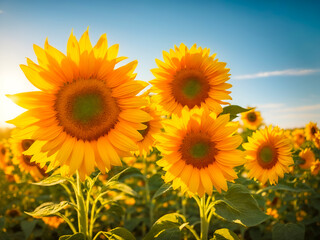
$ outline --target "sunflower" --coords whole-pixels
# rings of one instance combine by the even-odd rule
[[[263,119],[259,111],[255,111],[255,109],[252,109],[252,110],[242,113],[241,114],[241,118],[245,127],[249,128],[247,129],[256,130],[262,123]]]
[[[37,163],[33,162],[30,161],[32,157],[33,156],[23,154],[24,151],[27,151],[34,142],[34,140],[30,139],[11,139],[11,145],[13,154],[13,158],[12,160],[14,164],[18,165],[21,171],[21,172],[25,172],[30,173],[30,174],[34,179],[34,180],[38,181],[42,179],[47,176],[46,171],[47,167],[45,166],[39,167],[41,166]]]
[[[227,191],[227,181],[232,181],[237,178],[237,174],[233,169],[233,167],[241,165],[245,162],[242,151],[235,149],[242,143],[242,138],[238,135],[232,135],[238,130],[238,125],[229,121],[229,115],[227,114],[217,117],[214,113],[209,114],[208,110],[194,110],[190,112],[183,108],[181,117],[173,115],[171,119],[165,121],[164,127],[165,131],[157,136],[158,148],[164,157],[156,163],[166,171],[164,179],[167,183],[173,181],[173,189],[181,188],[182,192],[188,191],[201,197],[203,196],[205,192],[211,195],[213,190],[213,185],[220,193],[222,189]]]
[[[147,126],[147,128],[143,130],[139,130],[139,132],[143,137],[143,139],[137,142],[138,148],[140,149],[136,152],[136,155],[138,155],[146,157],[150,152],[151,151],[154,144],[155,140],[154,136],[159,133],[161,132],[162,125],[161,122],[161,117],[157,112],[154,107],[150,106],[148,106],[142,109],[150,115],[152,119],[150,121],[142,123]]]
[[[315,161],[315,156],[313,152],[310,148],[307,148],[303,150],[299,153],[299,156],[303,162],[303,163],[299,164],[300,168],[305,169],[309,169]]]
[[[320,161],[318,160],[314,162],[311,167],[311,174],[313,175],[317,175],[319,173],[320,169]]]
[[[11,165],[9,164],[10,160],[10,154],[8,144],[5,140],[1,140],[0,143],[0,169],[1,169],[5,170],[8,165]]]
[[[232,85],[226,82],[229,78],[229,69],[225,68],[226,64],[215,59],[216,53],[209,57],[210,49],[193,46],[189,49],[182,43],[179,48],[175,45],[175,50],[170,49],[170,52],[163,51],[164,62],[156,59],[158,68],[150,70],[156,78],[150,82],[153,86],[151,91],[155,93],[159,93],[155,98],[162,107],[164,113],[169,115],[173,113],[180,115],[183,108],[192,109],[196,107],[206,107],[210,110],[218,113],[222,112],[221,104],[228,104],[222,100],[228,100],[233,99],[228,95],[232,92],[227,91]]]
[[[56,216],[52,216],[48,217],[43,217],[41,218],[45,224],[49,226],[49,227],[53,229],[57,229],[60,225],[60,224],[64,222],[65,221],[61,218]]]
[[[145,99],[135,96],[148,84],[142,81],[133,81],[136,76],[133,72],[137,64],[137,60],[115,69],[116,64],[126,58],[117,56],[119,45],[114,45],[108,48],[105,34],[101,36],[96,45],[92,48],[87,29],[78,42],[72,32],[67,45],[67,56],[53,47],[46,41],[43,49],[34,44],[34,49],[37,56],[39,65],[27,59],[27,65],[20,65],[29,81],[42,91],[22,93],[7,96],[18,105],[27,109],[27,111],[9,122],[23,129],[14,137],[24,139],[30,133],[35,141],[25,154],[33,156],[31,160],[39,163],[50,162],[49,170],[63,165],[63,175],[72,175],[78,170],[82,181],[97,167],[103,173],[109,170],[112,165],[122,165],[120,157],[128,155],[129,151],[135,151],[139,149],[135,143],[143,138],[138,131],[147,128],[141,123],[150,121],[150,115],[140,109],[146,104]]]
[[[315,146],[319,149],[320,149],[320,131],[319,129],[315,135],[315,136],[314,140],[313,138]]]
[[[278,182],[278,177],[283,178],[284,174],[289,172],[289,166],[294,163],[291,154],[291,147],[292,149],[291,141],[284,135],[283,131],[276,127],[272,129],[272,126],[270,126],[258,131],[253,133],[252,137],[248,137],[248,143],[244,143],[243,146],[246,151],[247,162],[245,165],[248,170],[249,170],[248,177],[252,178],[256,178],[264,184],[269,180],[270,184],[274,184]]]
[[[315,135],[319,129],[318,130],[317,123],[310,122],[306,125],[305,130],[307,140],[313,140],[315,137]]]
[[[296,129],[292,132],[294,144],[296,148],[300,147],[305,141],[305,137],[304,130],[302,129]]]

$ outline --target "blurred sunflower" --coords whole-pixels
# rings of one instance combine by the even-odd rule
[[[150,82],[153,86],[151,92],[160,93],[154,97],[162,107],[165,114],[171,115],[172,113],[180,115],[182,110],[185,106],[190,109],[197,107],[207,107],[212,111],[218,113],[222,112],[221,104],[229,104],[223,101],[233,99],[228,95],[232,92],[226,90],[233,86],[226,82],[229,78],[229,69],[225,68],[226,64],[215,59],[216,53],[209,57],[210,49],[193,46],[189,49],[182,43],[179,48],[175,45],[175,50],[170,49],[170,52],[163,51],[164,62],[156,59],[158,68],[150,70],[156,78]]]
[[[55,216],[51,216],[49,217],[43,217],[41,218],[45,224],[49,226],[50,228],[55,229],[59,227],[61,223],[65,222],[64,221],[62,218]]]
[[[244,126],[248,128],[248,129],[255,130],[262,124],[263,119],[259,111],[255,111],[255,109],[252,109],[252,110],[242,113],[241,114],[241,119],[243,122]]]
[[[300,147],[305,141],[305,137],[304,130],[302,129],[296,129],[292,132],[294,144],[296,148]]]
[[[314,162],[313,163],[311,167],[311,174],[313,175],[317,175],[319,173],[320,169],[320,161],[318,160],[317,160]]]
[[[24,151],[27,151],[34,142],[34,140],[30,139],[11,139],[11,145],[13,154],[13,158],[12,160],[14,164],[15,164],[20,167],[21,172],[31,173],[30,174],[34,179],[34,180],[38,181],[42,179],[47,176],[46,171],[47,167],[45,166],[39,167],[41,166],[37,163],[33,162],[30,161],[32,157],[33,156],[23,154]]]
[[[319,129],[315,135],[314,142],[314,143],[317,148],[320,149],[320,131]]]
[[[264,184],[269,180],[270,184],[274,184],[278,182],[278,177],[283,178],[284,174],[289,172],[289,166],[294,163],[291,154],[291,147],[292,149],[291,141],[284,135],[283,131],[276,127],[272,130],[272,126],[270,126],[258,131],[253,133],[252,137],[248,137],[248,143],[244,143],[243,146],[246,151],[247,162],[245,165],[248,170],[249,170],[248,177],[252,178],[256,178]]]
[[[307,140],[313,140],[315,137],[315,135],[319,129],[318,130],[317,123],[310,122],[306,125],[305,130]]]
[[[299,156],[303,162],[303,163],[299,164],[300,168],[305,169],[309,169],[315,161],[315,156],[313,152],[310,148],[307,148],[303,150],[299,153]]]
[[[20,65],[29,81],[42,91],[22,93],[7,96],[20,106],[29,110],[9,122],[23,129],[14,137],[24,139],[26,134],[32,133],[32,137],[35,141],[25,154],[33,156],[31,161],[41,162],[50,162],[49,169],[63,166],[61,173],[65,175],[72,175],[78,170],[82,180],[93,171],[96,165],[103,174],[110,169],[112,165],[121,165],[120,156],[127,156],[129,152],[138,150],[135,142],[143,138],[138,131],[147,128],[141,123],[150,121],[150,115],[139,109],[146,104],[145,99],[135,96],[148,84],[142,81],[133,81],[136,75],[132,73],[137,65],[137,60],[115,69],[115,64],[126,58],[122,57],[117,58],[118,45],[113,45],[108,49],[106,35],[102,35],[96,45],[92,48],[87,29],[78,42],[72,32],[67,45],[67,56],[53,47],[46,41],[43,49],[34,44],[34,49],[38,59],[39,66],[27,58],[28,65]]]
[[[4,169],[8,166],[10,159],[10,153],[8,144],[5,140],[1,140],[0,143],[0,169],[6,170]]]
[[[217,117],[214,113],[209,114],[207,110],[194,110],[190,112],[183,109],[181,118],[175,115],[164,122],[164,127],[165,131],[157,136],[158,148],[164,157],[156,163],[166,171],[164,179],[167,183],[173,181],[172,185],[174,189],[181,187],[182,192],[189,191],[192,193],[197,194],[201,197],[205,192],[211,195],[213,190],[213,186],[219,191],[228,189],[227,185],[227,181],[232,181],[237,178],[237,174],[233,169],[233,167],[241,165],[245,162],[242,151],[235,149],[241,144],[242,140],[241,136],[237,135],[232,135],[238,130],[238,124],[230,122],[228,114]]]

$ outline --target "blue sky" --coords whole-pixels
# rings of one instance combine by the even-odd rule
[[[320,122],[320,26],[319,1],[148,1],[28,1],[0,0],[0,125],[4,126],[4,121],[14,117],[21,110],[4,98],[3,94],[35,90],[28,82],[19,68],[19,64],[25,63],[25,56],[35,60],[32,44],[43,46],[46,36],[49,40],[49,43],[65,53],[66,44],[72,28],[78,39],[88,26],[91,40],[94,44],[102,33],[107,33],[109,44],[120,43],[120,55],[129,57],[129,60],[137,59],[139,63],[137,68],[138,78],[147,81],[153,78],[150,69],[156,68],[154,58],[162,58],[162,50],[168,50],[182,42],[189,46],[195,43],[200,46],[209,48],[222,61],[226,62],[232,76],[230,82],[234,85],[231,89],[233,99],[230,103],[245,106],[255,106],[261,111],[266,123],[277,125],[286,128],[303,126],[310,121]]]

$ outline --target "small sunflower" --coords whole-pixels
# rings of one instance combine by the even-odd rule
[[[307,148],[303,150],[299,153],[299,156],[303,161],[304,162],[299,165],[301,167],[299,168],[306,169],[310,169],[310,168],[315,161],[315,156],[313,152],[310,148]]]
[[[33,156],[27,155],[26,156],[23,152],[28,150],[34,142],[34,140],[30,139],[11,139],[11,143],[13,155],[13,160],[12,158],[13,163],[20,167],[21,172],[25,172],[30,173],[30,174],[34,179],[34,180],[38,181],[46,177],[47,177],[46,171],[47,167],[45,166],[39,167],[41,166],[37,163],[33,162],[30,161],[32,157]]]
[[[256,130],[262,123],[263,119],[261,116],[260,112],[255,110],[256,109],[252,109],[252,110],[242,113],[241,114],[241,118],[245,127],[249,128],[247,129]]]
[[[232,181],[238,177],[233,167],[241,165],[245,162],[242,151],[236,149],[242,143],[242,138],[238,135],[232,135],[238,130],[238,125],[230,122],[228,114],[217,117],[214,113],[209,114],[207,110],[194,110],[190,112],[184,109],[180,118],[173,114],[172,119],[165,120],[164,127],[165,131],[157,136],[158,148],[164,157],[156,163],[166,171],[164,179],[167,183],[173,181],[173,189],[181,188],[182,192],[189,191],[192,193],[197,194],[201,197],[205,192],[211,195],[213,190],[213,185],[220,193],[222,189],[227,191],[227,181]]]
[[[1,140],[0,143],[0,169],[1,169],[5,170],[8,165],[10,165],[10,153],[9,149],[8,144],[5,140]]]
[[[269,180],[270,184],[274,184],[278,182],[279,177],[283,178],[284,174],[289,172],[289,166],[294,163],[291,154],[291,147],[292,149],[291,141],[285,137],[283,131],[276,127],[277,128],[272,129],[272,125],[264,128],[253,133],[252,137],[248,137],[248,143],[244,143],[243,146],[246,151],[247,162],[245,165],[248,170],[249,170],[248,177],[252,178],[256,178],[264,184]]]
[[[87,29],[78,42],[72,32],[67,43],[67,56],[53,47],[46,41],[43,49],[34,44],[34,49],[38,59],[38,65],[27,58],[27,65],[20,65],[29,81],[42,91],[22,93],[7,96],[18,105],[27,109],[27,111],[9,122],[22,129],[16,137],[24,140],[26,135],[32,132],[32,137],[35,141],[25,154],[33,156],[31,161],[42,163],[50,162],[49,168],[53,169],[63,165],[62,175],[72,175],[78,170],[82,181],[97,167],[103,174],[115,165],[122,165],[120,157],[128,155],[129,151],[139,150],[135,142],[141,140],[143,136],[137,131],[147,128],[141,123],[150,121],[150,115],[140,109],[146,104],[145,100],[135,95],[148,85],[142,81],[134,81],[136,74],[133,73],[137,65],[137,60],[115,69],[116,64],[125,58],[117,57],[118,45],[114,45],[108,48],[106,34],[102,35],[96,45],[92,47]]]
[[[64,222],[65,221],[61,218],[56,216],[52,216],[48,217],[43,217],[41,218],[45,224],[49,226],[49,227],[53,229],[57,229],[60,225],[60,224]]]
[[[296,129],[292,132],[294,144],[296,148],[300,147],[305,141],[305,137],[304,130],[302,129]]]
[[[137,142],[137,143],[139,150],[135,153],[138,155],[146,157],[150,152],[151,151],[155,141],[155,135],[161,132],[162,125],[161,122],[161,117],[157,112],[154,107],[151,106],[151,105],[141,109],[146,112],[150,115],[152,119],[147,122],[142,123],[147,126],[147,128],[143,130],[139,130],[139,133],[142,135],[143,139]]]
[[[313,175],[317,175],[319,173],[320,169],[320,161],[318,160],[317,160],[312,164],[311,169],[311,174]]]
[[[196,107],[208,107],[208,109],[217,113],[222,112],[221,104],[229,104],[223,101],[233,99],[228,95],[232,92],[226,90],[233,86],[226,82],[229,78],[229,69],[225,68],[226,64],[215,59],[216,54],[210,55],[210,49],[193,46],[189,49],[182,43],[179,48],[175,46],[173,51],[171,48],[169,52],[163,51],[164,62],[156,59],[158,68],[151,70],[153,74],[156,78],[150,82],[154,85],[151,91],[158,94],[155,98],[162,107],[165,114],[171,115],[173,113],[180,115],[183,108],[192,109]]]
[[[317,126],[317,123],[311,122],[310,122],[306,125],[305,130],[307,140],[313,140],[315,137],[315,135],[319,130]]]

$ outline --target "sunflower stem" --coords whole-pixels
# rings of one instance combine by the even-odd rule
[[[87,225],[88,227],[88,216],[86,207],[85,202],[85,200],[83,196],[82,187],[78,171],[77,174],[77,193],[76,191],[77,197],[77,205],[79,210],[78,211],[78,218],[79,232],[82,233],[83,233],[84,237],[85,240],[89,239],[89,237],[87,232],[88,230]]]
[[[201,196],[199,208],[200,212],[201,228],[201,234],[200,236],[201,240],[207,240],[208,238],[208,234],[209,222],[206,213],[206,206],[207,208],[206,201],[206,195],[204,194],[202,198]]]

